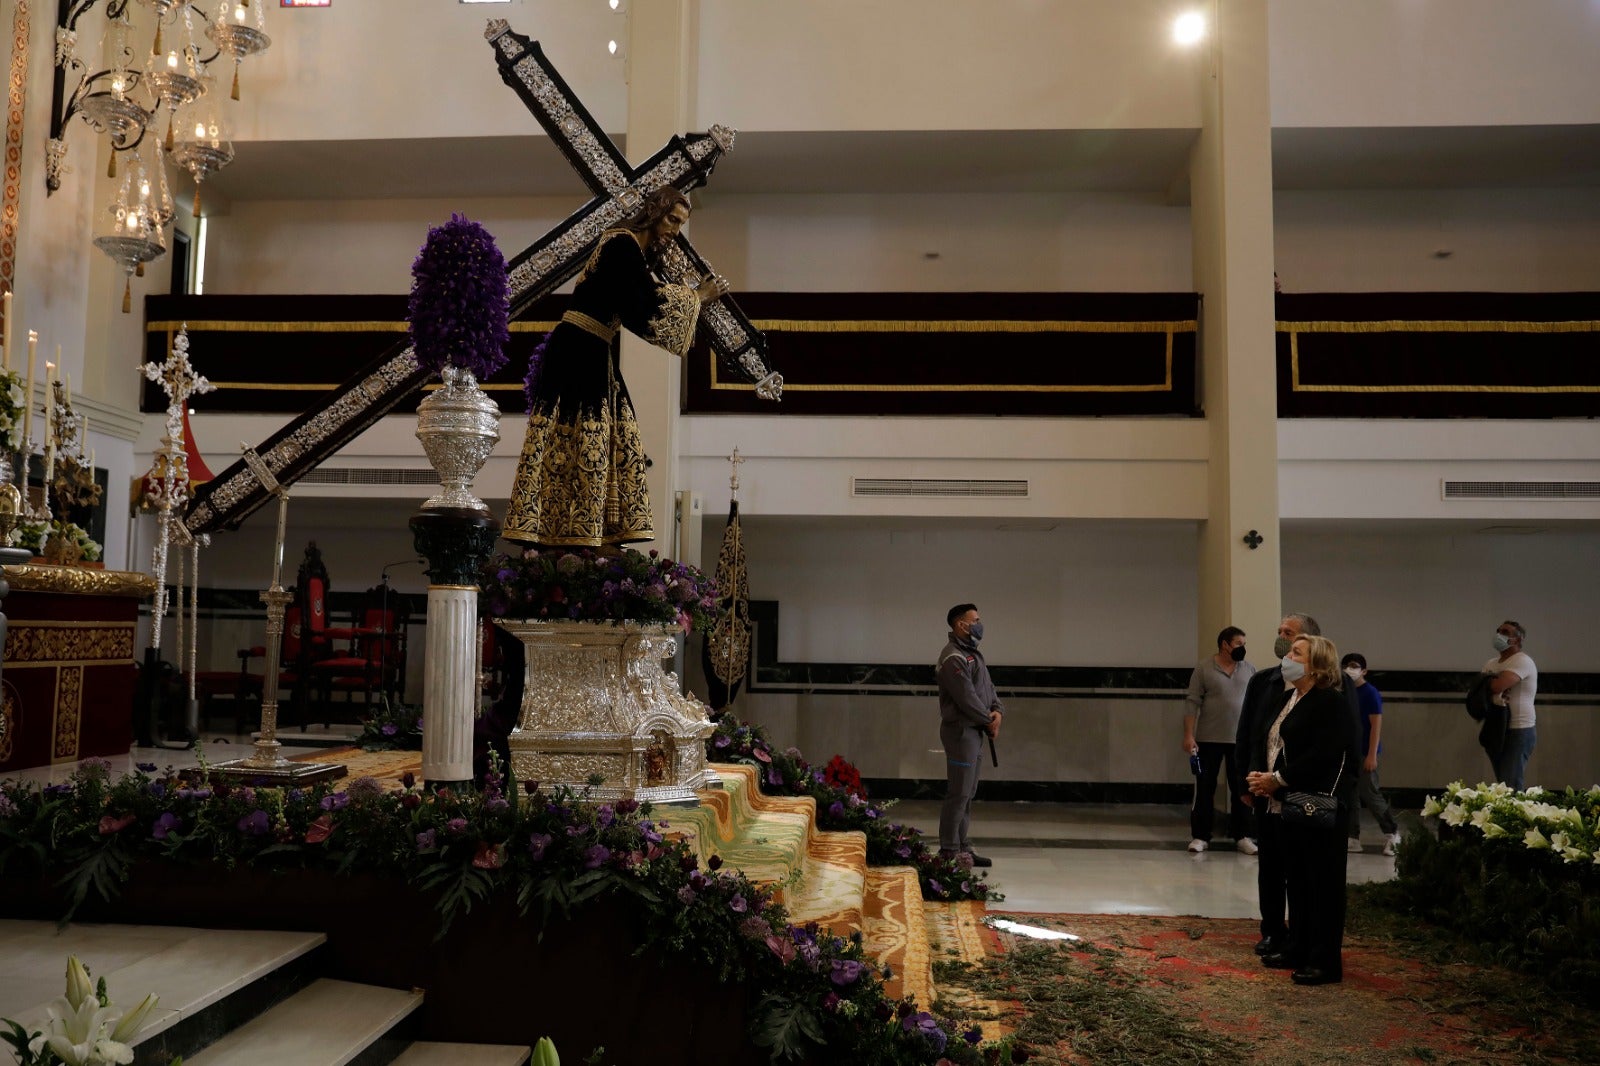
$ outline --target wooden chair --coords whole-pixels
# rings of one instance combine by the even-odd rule
[[[327,632],[331,640],[348,640],[348,648],[313,665],[326,704],[330,706],[333,694],[342,691],[348,704],[361,692],[365,706],[371,706],[375,694],[390,700],[398,700],[404,687],[406,660],[406,636],[410,610],[404,600],[381,584],[368,590],[356,611],[355,626],[330,628]]]

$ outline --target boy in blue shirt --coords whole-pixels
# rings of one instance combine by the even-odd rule
[[[1359,836],[1360,808],[1364,805],[1372,813],[1385,837],[1382,854],[1393,857],[1400,836],[1397,823],[1379,786],[1378,759],[1381,750],[1381,737],[1383,705],[1382,696],[1376,686],[1366,680],[1367,663],[1362,653],[1352,652],[1342,657],[1341,666],[1355,688],[1361,712],[1363,762],[1360,769],[1357,805],[1351,810],[1348,850],[1354,853],[1362,852]]]

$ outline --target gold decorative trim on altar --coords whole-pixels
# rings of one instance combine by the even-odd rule
[[[0,567],[12,591],[141,598],[152,596],[156,588],[154,579],[144,573],[63,566],[20,564]]]
[[[1302,382],[1300,370],[1299,335],[1303,333],[1442,332],[1574,333],[1600,331],[1600,322],[1575,322],[1375,321],[1371,322],[1278,322],[1278,332],[1288,332],[1290,348],[1291,391],[1306,393],[1370,393],[1374,394],[1419,393],[1552,394],[1579,394],[1600,393],[1600,385],[1528,385],[1459,383],[1429,384],[1350,385],[1344,384],[1311,384]]]
[[[79,755],[82,720],[83,666],[62,667],[58,672],[52,742],[52,763],[77,761]]]
[[[127,665],[132,663],[136,624],[132,622],[62,621],[35,621],[13,620],[6,633],[4,656],[6,669],[73,667],[88,665]]]
[[[22,147],[31,35],[30,0],[16,0],[11,30],[11,59],[7,80],[6,119],[4,127],[3,186],[0,196],[0,290],[14,291],[20,217],[19,212],[22,172]]]
[[[1165,333],[1164,373],[1162,382],[1145,384],[1057,384],[913,383],[901,382],[869,384],[857,383],[804,383],[785,381],[784,390],[791,392],[894,392],[1110,393],[1171,392],[1173,385],[1174,334],[1178,332],[1194,332],[1196,322],[1037,322],[991,322],[983,321],[927,323],[931,325],[973,326],[971,330],[963,328],[955,332],[985,332],[977,327],[989,325],[1030,325],[1063,327],[1050,332],[1094,332]],[[710,360],[710,390],[754,392],[755,385],[736,381],[721,381],[718,360]],[[782,332],[785,324],[776,320],[763,320],[756,323],[763,331]],[[878,325],[885,327],[902,323],[817,322],[809,324],[824,326]],[[1101,326],[1129,328],[1101,329],[1094,328],[1068,329],[1064,327],[1097,327]],[[1033,332],[1020,329],[997,329],[992,332]],[[907,332],[941,332],[934,329],[914,329]],[[888,328],[871,332],[900,332]]]

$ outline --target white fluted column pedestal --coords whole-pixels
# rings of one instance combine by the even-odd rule
[[[478,686],[479,631],[477,621],[478,590],[477,586],[429,585],[428,594],[424,691],[422,777],[431,785],[471,781],[473,775],[472,748]]]

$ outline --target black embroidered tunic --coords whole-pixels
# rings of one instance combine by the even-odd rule
[[[651,273],[637,236],[625,228],[604,233],[577,282],[570,307],[548,338],[530,407],[528,425],[502,535],[509,540],[547,547],[599,547],[654,539],[646,480],[645,454],[635,412],[620,372],[619,326],[681,357],[693,341],[700,303],[692,287],[659,282]]]

